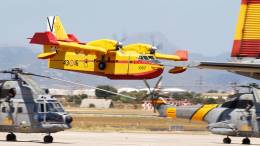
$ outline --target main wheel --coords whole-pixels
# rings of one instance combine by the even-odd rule
[[[226,144],[231,144],[231,139],[228,137],[227,137],[223,139],[223,143]]]
[[[100,62],[99,64],[99,68],[100,70],[104,70],[106,67],[106,63],[104,62]]]
[[[249,145],[251,144],[249,143],[251,143],[249,138],[247,137],[242,140],[242,144]]]
[[[53,137],[49,135],[48,135],[44,137],[44,143],[52,143],[53,141]]]
[[[16,135],[12,133],[8,134],[7,133],[6,140],[7,141],[16,141]]]

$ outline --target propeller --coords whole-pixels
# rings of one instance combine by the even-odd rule
[[[161,76],[156,83],[152,91],[150,86],[146,80],[144,80],[144,82],[149,91],[149,94],[148,95],[144,97],[144,99],[149,98],[147,99],[151,100],[151,102],[154,108],[154,112],[156,112],[156,109],[158,105],[158,101],[156,100],[160,99],[165,102],[163,98],[160,97],[164,95],[161,95],[157,92],[159,92],[159,86],[163,77]]]
[[[116,46],[116,50],[121,50],[119,49],[123,48],[123,44],[128,38],[126,34],[122,34],[121,37],[117,37],[119,36],[117,34],[113,34],[112,37],[116,40],[118,41]]]
[[[152,47],[150,49],[150,54],[155,54],[156,50],[164,48],[163,47],[163,43],[156,43],[155,40],[155,35],[151,34],[150,36],[150,40],[152,44]]]

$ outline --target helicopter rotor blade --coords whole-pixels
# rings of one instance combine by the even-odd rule
[[[137,98],[126,95],[114,92],[99,88],[92,86],[86,84],[78,83],[71,81],[58,78],[52,77],[41,75],[30,73],[23,73],[21,74],[28,75],[39,77],[50,79],[64,82],[73,84],[81,86],[85,86],[86,87],[95,89],[109,93],[122,96],[127,98],[135,100]]]

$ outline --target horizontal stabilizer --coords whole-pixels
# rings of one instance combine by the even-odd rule
[[[58,45],[58,43],[56,37],[50,32],[38,32],[36,33],[35,33],[33,37],[31,39],[30,43],[33,44],[49,45]]]
[[[52,57],[56,54],[58,53],[56,52],[50,52],[46,53],[42,53],[37,56],[37,58],[42,59],[48,59]]]

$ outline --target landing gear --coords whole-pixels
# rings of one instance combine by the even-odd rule
[[[106,63],[104,62],[100,62],[98,66],[100,70],[104,70],[106,67]]]
[[[249,138],[247,137],[242,140],[242,144],[246,145],[250,145],[251,143]]]
[[[223,143],[226,144],[231,144],[231,140],[228,135],[227,137],[223,139]]]
[[[12,133],[7,134],[6,139],[6,141],[16,141],[16,135],[11,132]]]
[[[52,143],[53,141],[53,137],[50,135],[46,135],[44,138],[44,143]]]

